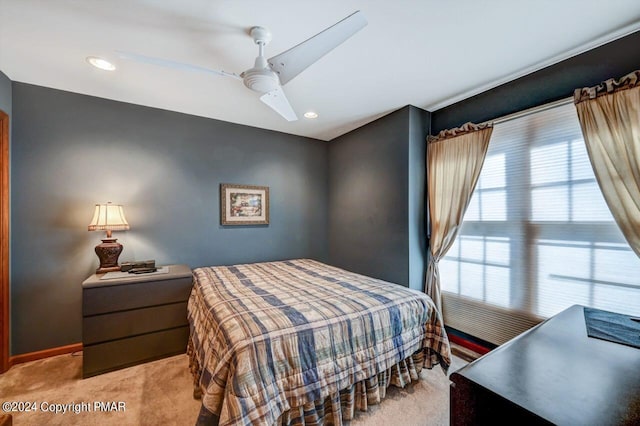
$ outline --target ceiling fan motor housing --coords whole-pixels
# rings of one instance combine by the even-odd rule
[[[254,67],[248,70],[243,73],[243,81],[246,87],[257,92],[264,93],[274,90],[280,85],[279,78],[276,73],[270,69],[264,56],[258,56],[255,61]]]

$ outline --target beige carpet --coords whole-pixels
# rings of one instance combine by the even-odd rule
[[[200,402],[192,398],[192,384],[186,355],[176,356],[81,380],[82,356],[63,355],[14,366],[0,377],[0,402],[35,402],[37,411],[13,413],[15,425],[194,425],[199,411]],[[390,388],[385,400],[365,413],[360,413],[350,426],[379,425],[449,425],[449,380],[437,366],[432,370],[423,370],[420,381],[404,389]],[[467,364],[462,359],[455,357],[450,373]],[[53,413],[42,409],[62,409],[63,405],[67,406],[67,413]],[[124,402],[124,410],[116,411],[119,402]],[[95,406],[96,401],[114,404]]]

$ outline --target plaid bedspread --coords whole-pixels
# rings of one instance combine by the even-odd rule
[[[445,373],[450,363],[450,347],[440,314],[429,297],[424,294],[401,286],[353,273],[312,260],[298,260],[200,268],[194,270],[194,286],[188,305],[188,313],[191,329],[189,352],[194,379],[202,392],[202,406],[200,420],[210,417],[218,420],[220,425],[241,424],[275,424],[283,413],[294,407],[318,400],[387,369],[422,350],[424,366],[428,368],[440,363]]]

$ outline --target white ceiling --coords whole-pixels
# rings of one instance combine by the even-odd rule
[[[0,69],[12,80],[206,117],[325,140],[329,140],[408,104],[432,111],[492,87],[640,29],[640,1],[636,0],[484,0],[386,0],[271,1],[257,0],[0,0]],[[370,24],[283,87],[300,120],[288,123],[259,100],[259,94],[246,89],[241,82],[229,78],[172,69],[117,58],[116,49],[239,73],[251,67],[258,51],[247,31],[257,25],[269,28],[274,38],[266,49],[266,57],[274,56],[324,29],[357,10],[362,10]],[[112,60],[119,68],[112,73],[89,67],[84,59],[92,54]],[[319,112],[316,120],[301,118],[308,109]]]

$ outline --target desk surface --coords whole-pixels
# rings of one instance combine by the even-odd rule
[[[640,349],[611,342],[587,337],[583,306],[574,305],[454,373],[475,383],[538,416],[555,424],[592,424],[596,425],[617,424],[640,424]]]

